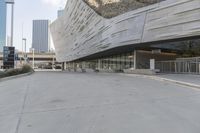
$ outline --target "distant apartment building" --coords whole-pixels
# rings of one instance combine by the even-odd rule
[[[64,10],[58,10],[57,13],[57,18],[58,18],[64,15]]]
[[[0,52],[4,51],[3,50],[3,46],[7,45],[6,44],[6,5],[5,0],[0,0]]]
[[[50,43],[49,27],[50,21],[48,20],[33,20],[33,24],[32,37],[32,48],[36,49],[35,50],[35,52],[41,53],[42,52],[47,52],[49,51]]]

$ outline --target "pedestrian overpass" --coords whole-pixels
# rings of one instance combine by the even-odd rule
[[[32,65],[34,59],[34,61],[35,66],[36,68],[38,64],[50,63],[55,64],[56,62],[56,58],[55,53],[34,53],[34,54],[30,52],[27,53],[19,52],[16,54],[17,56],[15,63],[16,61],[15,65],[18,66],[20,66],[26,63],[27,65],[27,63],[31,65]],[[0,53],[0,66],[3,66],[3,53]]]

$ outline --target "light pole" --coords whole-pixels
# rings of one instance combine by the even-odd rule
[[[24,51],[26,55],[26,44],[27,39],[26,38],[22,38],[22,39],[25,43],[24,46],[25,44],[25,50]]]
[[[35,61],[34,57],[35,59],[34,55],[35,57],[34,52],[35,49],[34,48],[30,49],[32,50],[32,67],[34,70],[34,59]]]
[[[13,47],[13,39],[14,25],[14,0],[6,0],[6,2],[5,0],[6,4],[11,4],[11,11],[12,9],[11,14],[11,47]]]
[[[24,41],[25,50],[24,51],[24,59],[26,63],[27,61],[26,48],[26,41],[27,39],[26,38],[22,38],[22,41]]]

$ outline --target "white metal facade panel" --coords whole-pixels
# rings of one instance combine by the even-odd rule
[[[56,51],[56,56],[58,61],[62,62],[67,61],[71,61],[100,52],[116,47],[131,44],[137,44],[139,43],[156,41],[200,35],[200,0],[168,0],[152,5],[128,12],[126,13],[110,19],[106,19],[97,14],[97,13],[81,0],[68,0],[63,16],[56,20],[51,26],[51,30]]]

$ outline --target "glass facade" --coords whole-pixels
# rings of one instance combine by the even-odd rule
[[[126,53],[118,55],[114,55],[106,58],[99,59],[98,64],[99,62],[99,68],[102,69],[113,70],[117,72],[118,70],[119,72],[124,70],[125,69],[129,69],[134,67],[134,53],[132,52],[130,53]]]
[[[90,60],[79,60],[72,62],[67,62],[64,69],[71,71],[80,71],[84,72],[88,69],[92,69],[98,72],[98,71],[103,72],[134,72],[135,68],[136,69],[144,70],[142,69],[150,70],[151,68],[151,62],[150,64],[151,59],[155,59],[155,72],[159,71],[163,73],[181,73],[200,74],[200,38],[198,37],[194,37],[196,38],[192,38],[185,40],[177,40],[169,42],[165,42],[157,44],[149,45],[149,47],[137,47],[137,50],[132,50],[132,52],[126,52],[129,50],[122,52],[118,53],[113,51],[111,56],[105,55],[101,53],[99,56],[96,56],[96,59]],[[136,70],[135,72],[141,72]],[[129,48],[132,49],[132,47]]]
[[[3,46],[7,45],[6,44],[6,5],[5,0],[0,0],[0,52],[4,51],[3,50]]]
[[[83,68],[97,70],[102,70],[116,72],[121,72],[125,69],[129,69],[134,68],[134,52],[129,52],[131,53],[126,53],[110,56],[104,58],[100,58],[95,60],[84,61],[76,62],[72,62],[67,64],[67,68],[65,69],[78,69]]]

